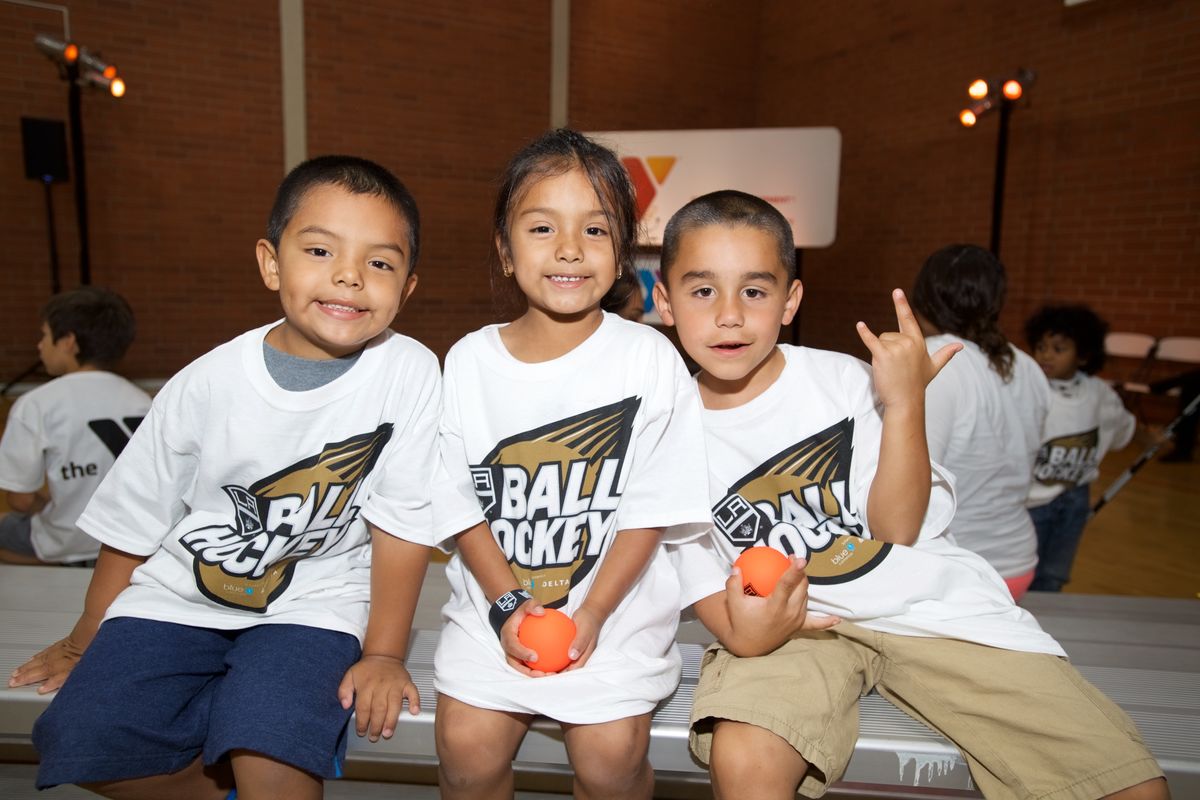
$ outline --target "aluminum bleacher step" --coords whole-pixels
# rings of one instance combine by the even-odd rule
[[[1063,645],[1080,671],[1131,715],[1168,777],[1174,797],[1200,797],[1200,603],[1190,600],[1030,594],[1024,604]],[[948,741],[874,694],[860,701],[860,738],[846,774],[830,794],[862,793],[878,797],[922,798],[977,797],[964,758]],[[91,572],[83,569],[0,566],[0,669],[5,675],[39,649],[66,634],[77,617]],[[433,731],[436,698],[433,687],[433,659],[440,623],[439,609],[449,594],[442,564],[430,566],[414,621],[415,629],[408,662],[422,699],[422,713],[414,718],[405,713],[393,739],[371,743],[352,734],[347,763],[381,769],[436,765]],[[682,783],[707,783],[707,773],[691,759],[686,746],[687,720],[707,632],[695,622],[680,626],[684,668],[680,688],[657,709],[652,728],[650,759],[660,779]],[[535,723],[513,765],[522,774],[568,775],[569,768],[558,725],[544,719]],[[50,699],[30,689],[0,690],[0,745],[28,745],[33,721]]]

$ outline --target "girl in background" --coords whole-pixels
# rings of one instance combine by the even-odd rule
[[[1004,578],[1016,600],[1031,586],[1037,561],[1037,541],[1033,523],[1025,507],[1050,398],[1047,380],[1034,360],[1011,345],[999,329],[998,320],[1007,289],[1004,265],[991,253],[978,246],[959,244],[939,249],[928,258],[916,278],[910,298],[932,354],[948,343],[961,342],[964,348],[928,386],[925,398],[930,459],[954,473],[958,506],[950,530],[958,544],[983,556]]]

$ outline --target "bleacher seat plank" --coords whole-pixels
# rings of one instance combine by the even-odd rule
[[[1170,779],[1174,797],[1200,797],[1200,603],[1186,600],[1097,596],[1031,594],[1023,603],[1063,645],[1080,671],[1130,713]],[[961,754],[949,742],[874,694],[860,702],[860,740],[839,790],[898,797],[978,797]],[[90,570],[0,566],[0,667],[6,674],[46,644],[64,636],[77,617],[90,575]],[[372,743],[352,735],[348,761],[368,764],[435,765],[433,726],[436,698],[433,686],[433,657],[440,625],[439,610],[449,593],[442,564],[430,565],[415,620],[408,665],[422,697],[422,712],[416,719],[406,714],[393,739]],[[687,754],[686,725],[701,654],[709,636],[697,622],[681,625],[680,640],[685,664],[680,688],[657,710],[652,727],[651,762],[661,778],[681,782],[705,782],[707,775]],[[557,724],[538,720],[518,753],[514,768],[524,773],[567,774],[570,770]],[[27,745],[33,721],[49,699],[28,688],[0,691],[0,743]]]

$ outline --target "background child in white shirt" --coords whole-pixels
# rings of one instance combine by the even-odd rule
[[[1004,579],[1016,600],[1022,596],[1033,579],[1037,556],[1036,533],[1025,506],[1049,401],[1049,387],[1039,367],[1030,357],[1010,344],[998,327],[998,319],[1005,300],[1007,280],[1003,265],[991,252],[974,245],[956,244],[939,249],[926,260],[914,282],[910,298],[931,353],[951,342],[963,346],[962,352],[928,385],[925,400],[930,459],[945,466],[955,477],[957,508],[951,531],[958,544],[983,556]]]
[[[1033,355],[1050,382],[1051,400],[1035,465],[1027,503],[1038,537],[1038,563],[1031,589],[1038,591],[1060,591],[1070,579],[1072,565],[1091,509],[1089,487],[1098,475],[1099,463],[1110,449],[1120,449],[1131,441],[1137,422],[1115,391],[1095,374],[1104,366],[1104,341],[1108,326],[1090,307],[1074,305],[1045,306],[1027,320],[1024,331]]]
[[[89,564],[98,556],[100,543],[78,529],[75,522],[152,403],[146,392],[110,370],[121,360],[135,337],[134,315],[126,300],[114,292],[96,287],[81,287],[53,297],[43,310],[38,355],[52,380],[20,397],[10,410],[0,448],[0,486],[14,512],[0,517],[0,562],[33,564],[44,563]]]

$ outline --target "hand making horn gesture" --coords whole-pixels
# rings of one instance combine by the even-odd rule
[[[948,344],[930,356],[927,351],[923,334],[902,290],[896,288],[892,293],[899,331],[885,332],[877,337],[864,322],[858,322],[856,326],[861,339],[872,354],[873,381],[878,396],[886,409],[918,399],[923,401],[925,387],[963,346],[959,343]]]

